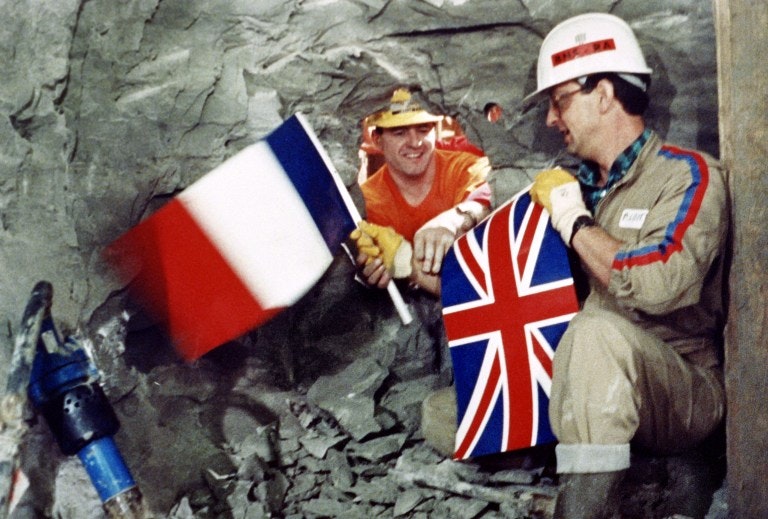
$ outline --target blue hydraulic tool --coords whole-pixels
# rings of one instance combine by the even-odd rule
[[[62,452],[66,455],[78,454],[101,500],[109,518],[145,518],[141,494],[113,439],[120,426],[118,419],[101,386],[99,372],[77,339],[70,336],[63,341],[49,313],[43,320],[31,373],[28,394],[35,407],[45,418]]]

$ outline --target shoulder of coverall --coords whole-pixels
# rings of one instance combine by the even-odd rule
[[[709,172],[711,181],[719,186],[724,184],[724,173],[718,160],[708,153],[698,150],[679,146],[663,141],[656,132],[652,131],[651,135],[647,142],[625,176],[617,185],[631,183],[637,175],[642,174],[645,170],[642,166],[649,160],[661,154],[665,154],[670,157],[679,157],[679,164],[681,169],[690,169],[694,167],[706,167]]]

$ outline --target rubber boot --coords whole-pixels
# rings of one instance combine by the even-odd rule
[[[612,519],[619,518],[620,495],[619,490],[626,470],[612,472],[560,474],[560,489],[555,508],[553,519]]]

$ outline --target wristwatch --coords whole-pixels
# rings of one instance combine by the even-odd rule
[[[572,245],[573,239],[577,232],[581,229],[585,227],[593,227],[597,225],[594,219],[590,216],[586,215],[578,216],[574,222],[571,233],[570,237],[570,241],[567,246],[571,247]]]

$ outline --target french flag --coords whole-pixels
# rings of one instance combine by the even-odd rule
[[[186,360],[192,360],[258,326],[297,301],[321,278],[360,218],[347,191],[310,126],[300,113],[291,117],[264,139],[246,148],[195,182],[159,210],[110,244],[106,252],[107,258],[129,285],[131,292],[147,311],[164,324],[179,354]]]

